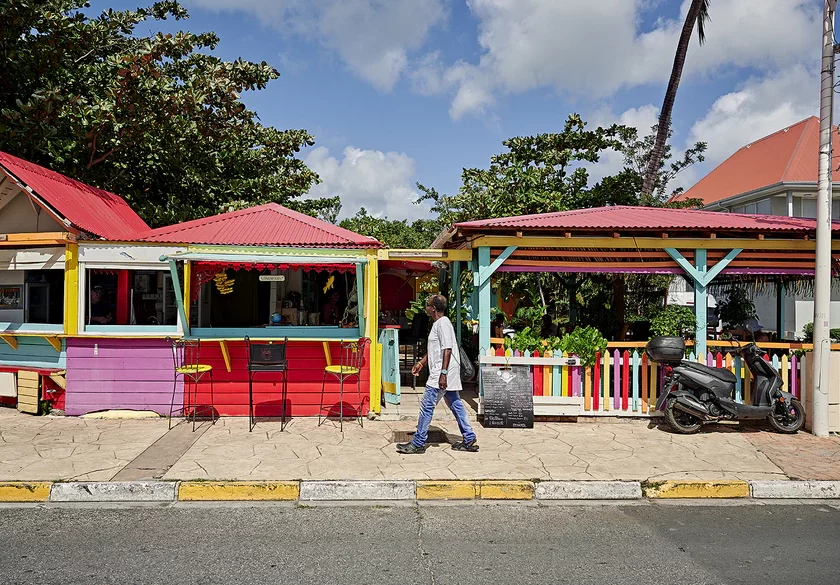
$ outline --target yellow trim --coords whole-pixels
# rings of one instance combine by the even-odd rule
[[[18,344],[17,340],[14,336],[10,335],[0,335],[0,337],[4,341],[14,350],[18,350]]]
[[[61,353],[61,341],[59,337],[53,336],[42,336],[57,352]]]
[[[627,237],[616,238],[602,237],[526,237],[518,238],[506,236],[481,236],[471,241],[470,246],[474,249],[482,246],[497,247],[517,246],[521,250],[532,248],[568,248],[572,249],[591,248],[618,249],[662,249],[666,248],[687,249],[725,249],[730,250],[735,248],[773,250],[815,250],[815,241],[800,239],[761,240],[755,239],[699,239]],[[832,241],[832,249],[840,249],[840,241]]]
[[[450,249],[452,250],[418,249],[381,249],[377,251],[377,260],[418,261],[442,261],[446,262],[459,261],[472,261],[472,252],[466,249],[462,250]]]
[[[64,304],[64,334],[69,335],[76,334],[79,329],[78,325],[79,293],[78,246],[78,244],[66,244],[65,249]]]
[[[219,344],[224,361],[227,372],[231,372],[231,366],[229,350],[226,343],[226,340],[219,340]]]
[[[750,496],[750,488],[748,482],[737,480],[699,481],[670,480],[642,487],[644,496],[648,498],[670,499],[681,498],[746,498]]]
[[[261,482],[187,482],[180,482],[178,493],[178,501],[296,501],[299,496],[299,481]]]
[[[332,361],[330,349],[329,342],[325,341],[322,344],[324,352],[325,358],[326,363],[328,367],[332,366]]]
[[[2,234],[3,238],[0,238],[0,247],[7,246],[18,246],[22,245],[31,246],[40,246],[62,244],[76,241],[76,236],[68,232],[30,232],[26,233]]]
[[[191,301],[191,268],[192,262],[187,260],[184,264],[184,281],[183,285],[184,289],[184,306],[187,323],[184,324],[185,329],[189,329]]]
[[[56,372],[49,374],[49,378],[61,388],[66,391],[66,380],[65,376],[67,371],[59,371],[61,372]]]
[[[52,482],[39,482],[35,483],[29,482],[2,482],[0,485],[0,502],[44,502],[48,500],[50,493]]]
[[[370,404],[370,410],[377,414],[381,412],[381,373],[382,349],[378,342],[379,289],[378,256],[378,250],[370,250],[366,253],[368,261],[365,267],[364,298],[364,309],[366,317],[364,335],[371,340],[370,347],[370,380],[369,384]]]

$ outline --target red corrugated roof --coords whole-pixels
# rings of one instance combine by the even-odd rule
[[[68,219],[76,229],[110,240],[130,240],[137,232],[148,230],[149,226],[138,216],[122,197],[113,193],[87,185],[56,172],[0,151],[0,165],[5,171],[31,190],[62,217]]]
[[[289,209],[275,203],[271,203],[155,229],[135,236],[140,241],[168,243],[262,246],[335,248],[378,248],[384,246],[373,237],[360,235],[332,224]]]
[[[783,182],[811,182],[816,184],[818,177],[819,119],[813,116],[744,146],[718,166],[691,188],[673,199],[699,198],[708,204]],[[833,132],[835,153],[840,145],[840,134],[836,127]]]
[[[473,221],[455,224],[456,228],[463,231],[481,231],[491,228],[526,230],[652,230],[676,230],[687,229],[702,230],[782,231],[815,231],[817,220],[782,216],[737,214],[708,211],[628,206],[610,206],[569,211]],[[835,222],[833,230],[840,231],[840,222]]]

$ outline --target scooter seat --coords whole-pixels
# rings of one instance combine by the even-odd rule
[[[688,361],[683,361],[681,365],[693,370],[709,375],[725,383],[736,383],[736,376],[728,369],[710,367],[699,363]]]

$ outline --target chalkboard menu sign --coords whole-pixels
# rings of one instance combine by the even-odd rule
[[[483,366],[481,370],[483,393],[484,426],[498,428],[533,428],[534,422],[533,389],[528,366],[513,366],[506,368],[495,366]]]

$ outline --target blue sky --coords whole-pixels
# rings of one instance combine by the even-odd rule
[[[310,195],[341,195],[344,217],[363,206],[376,215],[409,219],[428,216],[428,208],[414,205],[417,181],[446,193],[458,191],[462,167],[487,166],[490,156],[502,151],[501,141],[511,136],[559,131],[569,113],[578,112],[593,126],[622,122],[646,131],[656,121],[688,1],[659,0],[181,0],[192,16],[188,21],[141,24],[138,31],[185,29],[216,32],[221,38],[217,56],[270,62],[282,75],[264,91],[244,95],[247,105],[258,112],[263,122],[280,128],[305,128],[316,136],[316,145],[301,154],[323,180]],[[691,45],[673,116],[673,147],[680,151],[697,140],[709,142],[708,162],[686,171],[673,186],[688,186],[743,145],[818,112],[821,0],[712,0],[705,46]],[[612,153],[591,171],[594,179],[619,170],[622,159]],[[144,1],[93,1],[90,10],[137,8]]]

